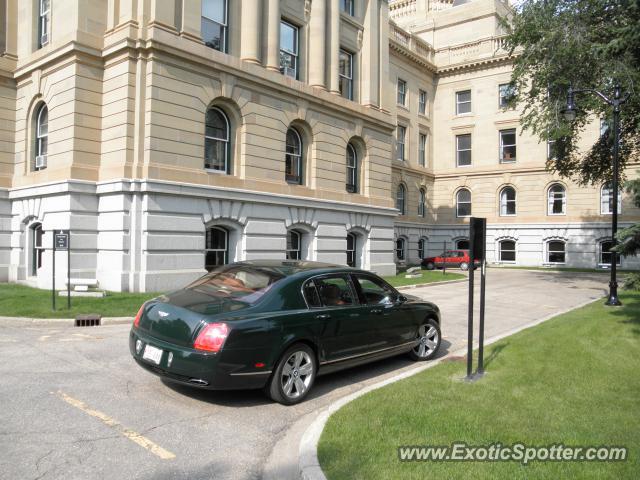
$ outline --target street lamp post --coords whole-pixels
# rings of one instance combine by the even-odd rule
[[[612,194],[614,197],[612,204],[612,250],[617,244],[618,205],[619,191],[619,126],[620,106],[627,100],[628,96],[622,97],[620,84],[616,83],[614,87],[613,98],[610,98],[596,89],[582,89],[574,90],[570,84],[567,94],[567,106],[563,113],[566,121],[572,121],[576,118],[575,95],[581,93],[590,93],[596,95],[609,105],[613,106],[613,129],[614,133],[613,156],[613,163]],[[605,305],[610,306],[618,306],[622,305],[618,297],[617,268],[617,262],[618,254],[614,249],[611,253],[611,277],[609,285],[609,295]]]

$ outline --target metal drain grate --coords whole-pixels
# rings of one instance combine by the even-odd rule
[[[75,320],[75,327],[82,327],[101,326],[101,316],[96,314],[87,314],[85,315],[78,315]]]

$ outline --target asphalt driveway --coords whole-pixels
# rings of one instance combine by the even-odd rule
[[[66,479],[107,478],[169,479],[178,478],[200,479],[287,478],[296,475],[298,441],[305,427],[319,411],[339,397],[413,367],[414,363],[402,357],[319,378],[309,399],[301,405],[286,407],[271,402],[260,392],[203,392],[164,383],[135,365],[128,352],[128,325],[115,325],[80,329],[56,326],[30,326],[0,321],[0,478],[62,478]],[[491,269],[488,275],[486,335],[491,337],[605,295],[608,277],[601,274],[557,273]],[[467,283],[455,283],[417,288],[406,292],[437,302],[443,313],[444,354],[464,347],[466,340]]]

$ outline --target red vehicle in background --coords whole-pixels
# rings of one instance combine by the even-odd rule
[[[443,268],[446,264],[446,268],[452,268],[454,267],[459,268],[464,271],[468,270],[471,261],[468,250],[447,250],[440,255],[433,257],[427,257],[422,260],[421,265],[424,268],[428,270],[432,270],[436,268]],[[476,267],[480,262],[476,261]]]

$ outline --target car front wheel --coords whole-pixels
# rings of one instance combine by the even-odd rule
[[[423,361],[432,359],[436,355],[441,343],[441,332],[437,323],[433,320],[429,319],[418,329],[417,338],[418,343],[409,354],[412,359],[418,361]]]
[[[435,266],[433,262],[427,262],[425,266],[427,270],[434,270]]]
[[[317,367],[314,353],[310,347],[304,344],[296,344],[287,349],[281,358],[273,374],[269,383],[267,392],[270,397],[275,401],[285,405],[292,405],[300,402],[306,397],[313,385],[317,371]]]

